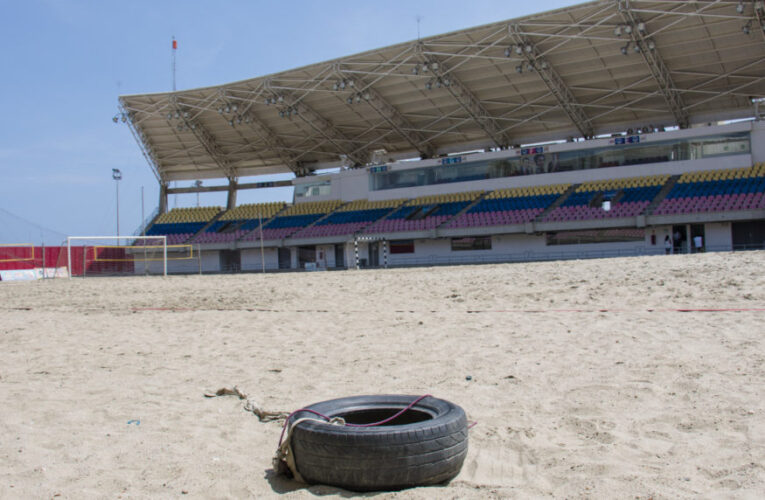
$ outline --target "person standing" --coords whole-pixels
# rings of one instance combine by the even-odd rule
[[[672,251],[673,246],[672,241],[669,235],[666,235],[664,240],[665,254],[669,255]]]
[[[703,244],[703,237],[701,236],[695,236],[693,239],[696,253],[699,253],[704,251]]]

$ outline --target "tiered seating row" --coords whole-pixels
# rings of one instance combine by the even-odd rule
[[[479,191],[461,193],[425,196],[413,199],[407,202],[401,207],[385,218],[376,222],[363,231],[366,233],[373,233],[396,232],[429,230],[439,226],[463,210],[475,200],[484,193]]]
[[[683,174],[668,195],[653,212],[656,215],[718,211],[745,210],[760,209],[765,208],[765,164],[759,164],[749,168],[733,169],[721,171],[706,171]]]
[[[577,188],[566,201],[549,213],[543,220],[547,221],[569,221],[629,217],[636,216],[643,212],[658,194],[670,176],[666,175],[588,182],[584,183]],[[613,200],[610,210],[604,210],[600,203],[592,203],[606,200]]]
[[[566,191],[571,186],[568,184],[497,190],[490,193],[482,200],[466,212],[449,223],[447,227],[453,228],[524,224],[534,219]]]
[[[262,233],[263,240],[268,240],[283,239],[304,228],[311,225],[321,218],[337,209],[343,202],[339,200],[332,200],[328,201],[311,202],[296,204],[289,207],[283,212],[266,223],[263,224]],[[244,241],[250,241],[259,240],[261,236],[261,230],[251,232],[242,239]]]
[[[341,207],[326,218],[292,236],[296,238],[323,237],[329,236],[349,235],[357,232],[386,215],[393,209],[401,205],[405,201],[404,199],[379,201],[357,200]]]
[[[257,228],[261,219],[265,223],[286,206],[285,202],[272,202],[274,203],[251,204],[241,205],[225,213],[216,221],[207,228],[203,233],[196,237],[194,241],[198,243],[215,243],[236,241],[251,231]]]
[[[159,215],[154,223],[173,223],[196,222],[207,222],[220,213],[222,207],[188,207],[186,208],[174,208],[170,211],[164,214]]]
[[[340,200],[302,203],[287,207],[282,203],[243,205],[225,213],[195,240],[200,243],[241,240],[252,241],[260,238],[257,216],[263,214],[263,239],[309,238],[367,233],[380,233],[431,230],[449,221],[447,228],[478,227],[523,224],[536,219],[570,188],[569,184],[495,190],[469,208],[484,192],[471,192],[421,197],[406,201],[401,199],[380,201],[359,200],[343,205]],[[681,176],[671,191],[651,214],[655,215],[734,210],[765,209],[765,164],[747,168],[687,173]],[[668,175],[620,179],[583,183],[559,206],[545,215],[543,221],[573,221],[635,216],[643,213],[669,179]],[[220,207],[175,209],[159,217],[146,235],[166,234],[170,244],[185,242],[219,213]],[[603,210],[602,201],[610,201],[610,210]]]
[[[174,208],[169,212],[160,215],[152,226],[146,231],[146,235],[150,236],[157,235],[167,235],[167,244],[178,244],[186,242],[189,238],[201,230],[212,219],[220,213],[221,207],[192,207],[190,208]]]

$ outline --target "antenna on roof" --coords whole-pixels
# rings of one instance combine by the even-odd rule
[[[172,38],[172,74],[173,84],[172,88],[175,93],[176,90],[176,60],[177,42],[174,36]]]
[[[422,19],[423,19],[421,15],[417,15],[416,17],[417,27],[417,40],[420,41],[420,24]]]

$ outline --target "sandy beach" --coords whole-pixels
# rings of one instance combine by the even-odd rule
[[[765,251],[503,265],[279,274],[68,279],[0,284],[0,498],[282,498],[349,497],[350,492],[327,486],[307,486],[273,474],[271,461],[282,428],[279,422],[262,423],[235,397],[204,398],[205,392],[235,385],[266,410],[290,411],[318,401],[357,394],[431,394],[458,403],[476,425],[470,430],[468,455],[460,475],[447,486],[366,495],[378,498],[761,498],[765,493]]]

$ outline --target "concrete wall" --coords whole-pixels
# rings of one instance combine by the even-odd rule
[[[263,248],[263,255],[264,259],[261,258],[261,252],[260,248],[241,249],[241,269],[244,271],[260,271],[262,268],[263,259],[265,262],[265,266],[267,270],[273,270],[278,269],[278,254],[276,248]]]
[[[642,144],[681,138],[710,136],[715,134],[748,131],[752,132],[752,154],[736,155],[725,157],[595,169],[472,181],[468,182],[439,184],[427,186],[376,191],[369,191],[369,169],[346,170],[326,176],[331,180],[332,195],[328,196],[305,198],[299,201],[317,201],[327,199],[339,199],[346,201],[361,199],[378,200],[405,198],[479,190],[487,191],[506,188],[583,182],[617,178],[625,178],[665,174],[676,175],[693,171],[751,166],[752,161],[765,161],[765,122],[743,122],[724,126],[714,126],[640,135]],[[603,138],[583,142],[551,144],[543,147],[549,153],[607,147],[613,143],[613,139]],[[388,165],[389,170],[396,171],[440,165],[441,158],[419,161],[396,162]],[[463,155],[463,162],[520,156],[519,150],[512,150],[468,155]],[[315,182],[323,177],[318,176],[307,180],[296,180],[296,182]]]
[[[706,247],[713,250],[732,250],[732,232],[731,223],[727,222],[721,222],[719,223],[709,223],[705,224]]]
[[[547,246],[545,235],[509,234],[492,236],[492,248],[488,250],[462,250],[452,251],[451,246],[451,238],[445,238],[429,240],[423,239],[415,240],[415,252],[411,254],[396,254],[388,256],[391,266],[408,265],[418,265],[456,263],[472,261],[479,262],[506,260],[529,260],[541,258],[572,258],[602,255],[660,253],[664,251],[663,240],[665,235],[670,233],[668,228],[655,229],[656,243],[652,244],[651,236],[654,232],[654,228],[647,228],[645,241],[617,242],[570,245],[557,245]],[[359,250],[362,256],[366,257],[366,246]]]
[[[751,140],[752,154],[752,160],[756,163],[765,162],[765,121],[752,122]]]
[[[488,250],[472,250],[452,251],[450,238],[426,239],[414,239],[415,252],[408,254],[391,254],[388,248],[388,262],[390,266],[439,264],[509,260],[530,260],[544,258],[583,258],[596,256],[625,255],[653,253],[664,253],[664,237],[671,234],[672,225],[645,227],[645,239],[641,241],[597,243],[572,245],[546,245],[546,235],[534,234],[504,234],[492,236],[492,248]],[[730,222],[705,224],[705,246],[711,250],[728,250],[732,248]],[[316,245],[316,261],[319,269],[336,267],[334,245]],[[260,248],[241,250],[242,271],[257,271],[261,269]],[[197,273],[199,264],[197,259],[169,262],[169,273]],[[220,272],[220,267],[218,251],[207,251],[202,253],[202,267],[204,272]],[[278,248],[265,248],[266,270],[278,270]],[[350,242],[344,245],[346,267],[355,268],[354,244]],[[369,242],[360,241],[358,246],[360,259],[368,259]],[[297,248],[291,248],[292,269],[297,269]],[[152,263],[152,273],[161,273],[161,263]],[[382,246],[380,252],[380,265],[383,265]]]
[[[323,269],[335,267],[335,256],[334,245],[317,245],[316,250],[316,262],[318,268]]]
[[[174,274],[178,273],[187,274],[194,274],[199,272],[201,261],[202,272],[220,272],[220,260],[218,251],[214,250],[198,252],[196,247],[194,247],[194,253],[192,259],[185,259],[173,260],[179,256],[168,253],[168,274]],[[162,262],[152,262],[151,273],[162,273]]]
[[[765,122],[745,122],[724,126],[716,126],[640,135],[643,144],[684,137],[705,136],[721,133],[751,130],[752,154],[714,158],[606,168],[472,181],[468,182],[439,184],[419,187],[373,191],[369,191],[369,169],[344,170],[338,173],[295,180],[295,184],[316,182],[321,179],[331,180],[331,194],[327,196],[302,198],[296,201],[303,202],[340,199],[346,202],[359,199],[379,200],[405,198],[479,190],[488,191],[497,189],[568,183],[579,183],[606,179],[635,177],[666,174],[675,175],[693,171],[751,166],[752,162],[765,162]],[[550,153],[608,146],[611,139],[597,139],[589,141],[573,143],[552,144],[544,147]],[[422,161],[400,162],[389,165],[390,170],[404,170],[439,165],[440,158]],[[463,161],[468,161],[519,156],[519,151],[500,151],[463,156]]]

